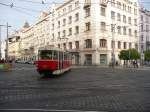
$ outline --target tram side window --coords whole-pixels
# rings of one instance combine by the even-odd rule
[[[63,60],[63,53],[61,52],[59,52],[59,60]]]
[[[53,51],[53,60],[57,60],[58,58],[58,52],[57,51]]]
[[[52,59],[52,51],[46,50],[42,51],[41,51],[40,55],[41,59]]]
[[[67,60],[67,55],[68,54],[64,53],[64,60]]]

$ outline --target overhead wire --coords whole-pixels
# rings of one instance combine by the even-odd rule
[[[35,12],[41,12],[41,10],[30,9],[22,7],[20,7],[13,4],[15,3],[12,3],[8,5],[9,4],[0,3],[0,5],[6,6],[11,8],[15,8],[13,7],[17,8],[30,11]]]

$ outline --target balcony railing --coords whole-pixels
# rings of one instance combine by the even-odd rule
[[[90,7],[91,5],[91,0],[85,0],[84,8]]]
[[[100,0],[100,5],[101,5],[105,7],[107,6],[107,0]]]

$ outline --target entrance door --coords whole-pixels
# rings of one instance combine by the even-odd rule
[[[85,65],[92,65],[92,54],[86,54],[85,57]]]
[[[100,64],[103,65],[107,65],[107,54],[100,54]]]
[[[75,64],[78,65],[79,65],[79,59],[80,59],[79,55],[75,55]]]

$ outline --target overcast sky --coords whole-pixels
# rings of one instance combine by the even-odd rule
[[[42,0],[0,0],[0,3],[2,3],[8,5],[12,4],[13,2],[14,7],[10,8],[9,6],[4,6],[0,4],[0,11],[1,16],[0,17],[0,25],[5,25],[7,21],[12,27],[8,30],[11,32],[22,27],[25,21],[27,21],[31,24],[32,24],[37,20],[37,16],[39,16],[40,12],[41,11],[43,10],[48,11],[50,8],[51,3],[54,1],[57,3],[61,3],[64,1],[62,0],[43,0],[47,4],[41,4]],[[150,10],[150,0],[140,0],[147,9]],[[2,27],[2,38],[4,39],[6,36],[6,28],[4,27]]]

